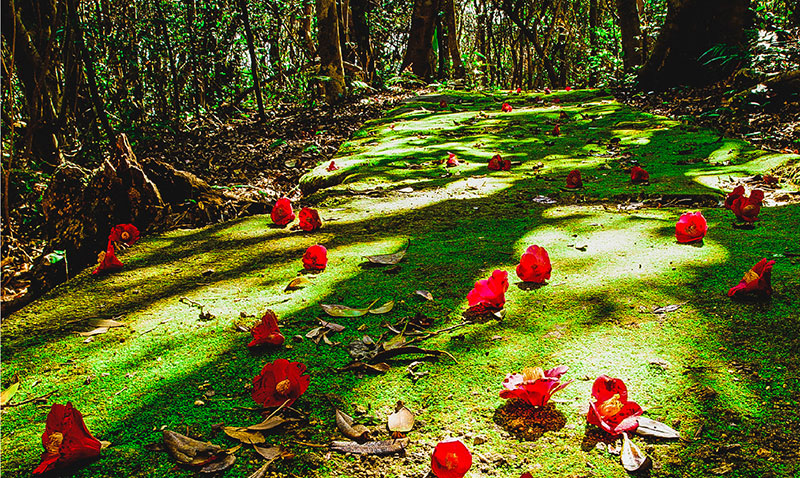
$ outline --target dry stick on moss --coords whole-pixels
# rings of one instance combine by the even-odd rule
[[[29,403],[44,400],[54,393],[59,390],[54,390],[40,396],[35,397],[19,402],[11,404],[11,403],[5,405],[1,408],[7,408],[20,406]]]

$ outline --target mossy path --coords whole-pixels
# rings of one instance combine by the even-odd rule
[[[74,472],[74,476],[192,476],[163,453],[147,451],[144,445],[159,441],[164,427],[230,448],[236,442],[213,430],[215,424],[248,425],[261,421],[246,387],[265,363],[281,357],[308,364],[312,385],[293,407],[310,414],[302,426],[267,436],[296,454],[271,465],[275,476],[352,476],[425,477],[434,444],[447,436],[462,437],[476,457],[468,477],[517,477],[526,470],[536,477],[625,477],[619,458],[595,445],[600,436],[585,420],[592,382],[600,373],[621,378],[648,415],[680,430],[683,441],[633,438],[655,460],[651,476],[783,477],[800,475],[800,282],[799,205],[779,205],[792,191],[771,193],[755,230],[733,229],[731,213],[716,204],[736,178],[761,173],[797,157],[768,153],[685,124],[633,111],[594,90],[544,95],[455,93],[419,99],[366,126],[333,158],[340,169],[329,173],[323,163],[303,180],[307,204],[319,209],[325,225],[315,234],[273,227],[268,216],[252,217],[198,230],[182,230],[144,239],[121,256],[125,269],[100,278],[86,271],[2,322],[2,388],[18,377],[23,382],[14,403],[53,392],[48,403],[74,403],[97,438],[113,443],[98,460]],[[467,325],[425,340],[421,345],[453,355],[415,365],[415,371],[429,373],[413,383],[406,367],[417,357],[399,357],[388,372],[378,376],[335,371],[350,361],[346,344],[367,334],[377,340],[392,325],[420,313],[433,319],[432,331],[460,324],[470,288],[497,268],[510,271],[505,318]],[[362,421],[382,424],[398,399],[404,401],[418,419],[405,457],[360,458],[328,453],[322,446],[337,438],[332,409],[368,409]],[[564,364],[573,383],[555,396],[552,430],[536,434],[528,422],[499,426],[504,401],[498,395],[504,375],[532,366],[548,368]],[[284,336],[303,336],[325,318],[319,303],[363,307],[377,299],[397,302],[389,314],[333,319],[347,328],[329,337],[335,345],[288,339],[286,347],[254,354],[245,347],[251,336],[234,325],[252,325],[267,307],[276,311]],[[2,476],[27,476],[37,463],[48,405],[31,403],[2,411]],[[777,261],[773,273],[774,297],[766,303],[733,302],[725,294],[763,256]],[[524,288],[513,273],[522,251],[534,243],[548,249],[554,270],[547,286]],[[285,285],[300,273],[302,252],[317,242],[328,247],[329,266],[300,290],[284,292]],[[702,247],[676,244],[673,226],[682,213],[702,209],[710,228]],[[398,268],[365,267],[363,256],[401,251],[410,240],[410,249]],[[260,456],[244,447],[227,476],[248,476],[260,466]],[[75,332],[89,330],[91,318],[115,318],[127,324],[86,341]],[[635,160],[651,173],[650,186],[632,185],[625,171]],[[561,189],[568,170],[582,171],[585,188],[577,193]],[[515,163],[509,172],[489,172],[485,164],[497,152]],[[438,164],[450,150],[466,163],[452,169]],[[216,317],[202,322],[190,301],[205,305]],[[653,307],[680,304],[674,312],[654,314]],[[548,135],[564,110],[560,137]],[[426,302],[416,291],[430,290],[435,300]],[[503,100],[515,107],[511,113],[500,113]],[[442,98],[453,108],[438,108]]]

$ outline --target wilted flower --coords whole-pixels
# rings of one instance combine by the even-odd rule
[[[635,430],[638,426],[638,422],[635,418],[643,413],[642,408],[636,403],[628,400],[627,388],[621,379],[611,378],[605,375],[601,375],[594,382],[592,392],[595,401],[591,402],[587,418],[589,423],[600,427],[612,435],[618,435],[623,432]]]
[[[543,283],[550,278],[552,268],[548,253],[544,248],[537,245],[531,245],[521,257],[520,262],[516,268],[516,273],[519,278],[526,282]]]
[[[334,163],[336,162],[332,160],[326,168],[327,171],[330,172],[335,171],[341,169]]]
[[[102,444],[88,431],[81,414],[69,401],[66,405],[53,404],[47,416],[45,430],[42,436],[42,441],[45,451],[42,455],[42,461],[33,472],[34,475],[44,474],[60,467],[72,464],[79,461],[99,457]]]
[[[260,374],[253,379],[253,386],[252,397],[255,402],[267,407],[278,407],[288,400],[289,406],[308,389],[310,382],[310,377],[305,374],[306,366],[298,362],[291,362],[281,358],[265,365]]]
[[[448,152],[448,158],[446,161],[446,166],[449,167],[454,167],[459,165],[459,162],[455,154],[451,152]]]
[[[766,258],[762,258],[752,269],[747,272],[739,283],[728,291],[729,297],[751,294],[756,296],[767,297],[772,295],[771,278],[771,271],[775,263],[774,259],[768,262]]]
[[[471,454],[467,448],[460,440],[454,438],[439,442],[435,448],[433,453],[431,466],[433,474],[438,478],[462,478],[470,468],[472,463],[472,458]]]
[[[730,207],[737,219],[748,223],[752,223],[759,220],[758,215],[760,212],[762,201],[764,197],[763,191],[759,190],[752,190],[749,197],[747,197],[742,195],[733,200]]]
[[[139,231],[133,224],[120,224],[113,227],[109,235],[109,241],[117,242],[121,242],[129,246],[133,245],[140,237]]]
[[[262,318],[260,323],[250,329],[253,339],[248,345],[248,347],[252,347],[266,344],[275,345],[279,345],[283,344],[285,340],[284,336],[280,333],[277,321],[277,316],[273,311],[268,309]]]
[[[508,102],[504,102],[502,105],[501,110],[503,112],[511,112],[513,108],[512,107]]]
[[[506,271],[498,270],[494,270],[489,279],[477,281],[473,289],[468,293],[467,298],[470,307],[481,304],[489,308],[501,309],[505,302],[504,294],[508,289],[509,285],[507,277],[508,275]]]
[[[631,180],[634,184],[645,183],[649,181],[649,173],[645,170],[639,166],[635,166],[631,168],[630,173]]]
[[[569,385],[572,381],[562,383],[559,378],[568,371],[568,366],[561,366],[545,371],[541,367],[536,367],[523,369],[522,373],[508,374],[503,383],[504,390],[500,391],[500,397],[506,399],[516,398],[532,406],[543,406],[548,402],[553,394]]]
[[[321,227],[322,223],[318,212],[314,209],[306,207],[303,207],[299,214],[299,227],[303,230],[307,232],[311,232],[317,230]]]
[[[109,272],[119,270],[124,266],[115,255],[115,247],[113,241],[108,241],[107,250],[98,254],[98,266],[93,270],[92,274],[97,274],[103,272]]]
[[[679,243],[689,243],[699,241],[703,239],[707,232],[707,222],[700,211],[693,213],[682,214],[680,218],[676,224],[676,228],[675,232],[676,238]]]
[[[271,220],[277,225],[284,226],[292,222],[295,218],[290,200],[285,197],[281,197],[276,203],[271,212]]]
[[[574,170],[567,174],[566,183],[566,187],[571,189],[578,188],[582,188],[583,186],[581,174],[579,170]]]
[[[510,160],[507,159],[503,160],[500,154],[495,154],[490,160],[488,164],[488,169],[493,170],[510,170],[511,164]]]
[[[302,259],[303,265],[306,270],[325,270],[328,261],[327,256],[327,249],[323,246],[318,244],[309,247],[304,254]]]

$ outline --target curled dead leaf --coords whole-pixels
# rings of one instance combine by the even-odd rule
[[[387,424],[389,431],[395,432],[406,433],[412,430],[415,422],[415,417],[412,411],[403,405],[402,402],[398,402],[398,409],[388,417],[388,424]]]
[[[274,415],[276,416],[271,416],[266,419],[258,424],[247,427],[248,430],[255,431],[264,431],[272,429],[277,427],[285,423],[291,422],[298,421],[297,419],[288,419],[278,415]]]
[[[112,319],[93,319],[89,321],[89,325],[96,327],[105,327],[109,328],[126,326],[126,324],[117,321]]]
[[[624,469],[630,472],[636,472],[646,467],[650,462],[649,457],[643,452],[628,438],[627,433],[623,433],[623,445],[620,457]]]
[[[330,446],[331,450],[342,453],[377,455],[390,455],[402,451],[407,445],[409,441],[406,437],[405,439],[374,441],[366,442],[362,444],[350,441],[333,441]]]
[[[374,309],[369,309],[369,313],[378,315],[380,314],[384,314],[390,312],[393,308],[395,304],[394,301],[389,301],[384,304]]]
[[[407,252],[410,245],[410,239],[405,249],[396,253],[388,254],[365,256],[365,260],[366,259],[371,263],[381,265],[394,265],[398,263],[403,259]]]
[[[207,475],[219,473],[226,471],[232,467],[236,460],[236,456],[232,454],[227,454],[221,459],[208,464],[202,468],[201,467],[200,474],[203,475]]]
[[[222,427],[223,432],[230,437],[246,444],[250,444],[265,443],[265,438],[259,431],[250,429],[246,427],[227,427]]]
[[[335,415],[337,427],[342,434],[349,438],[360,442],[368,440],[370,437],[370,431],[365,426],[358,424],[354,424],[353,418],[336,408]]]
[[[89,337],[93,336],[107,333],[109,331],[109,327],[99,327],[87,332],[79,332],[78,335],[85,337]]]
[[[434,299],[431,292],[427,290],[416,290],[415,293],[420,296],[429,301],[433,301]]]
[[[364,309],[356,309],[341,305],[320,304],[321,308],[329,315],[335,317],[350,317],[352,318],[364,316],[370,311],[370,308],[379,300],[377,299]]]
[[[285,287],[284,292],[294,291],[305,287],[312,282],[308,279],[302,276],[294,279]]]
[[[215,459],[222,449],[220,446],[205,442],[198,441],[181,434],[168,430],[163,430],[163,437],[164,445],[168,453],[180,463],[186,465],[199,466],[207,464]]]
[[[388,372],[391,368],[389,364],[382,362],[376,364],[372,364],[366,363],[360,361],[356,361],[345,366],[339,369],[339,371],[352,371],[372,373],[379,373],[379,374]]]
[[[18,391],[20,386],[20,382],[16,381],[0,394],[0,406],[4,406],[7,405]]]

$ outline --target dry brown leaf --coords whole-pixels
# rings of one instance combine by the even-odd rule
[[[89,325],[96,327],[104,327],[109,328],[125,326],[127,324],[110,319],[93,319],[89,321]]]
[[[410,239],[405,249],[396,253],[388,254],[365,256],[365,260],[366,259],[371,263],[381,265],[394,265],[398,263],[403,259],[407,252],[410,245]]]
[[[322,326],[326,328],[331,330],[333,332],[340,332],[345,329],[345,326],[331,322],[326,321],[321,319],[319,319]]]
[[[350,441],[333,441],[330,446],[331,450],[343,453],[359,454],[382,455],[388,455],[400,452],[406,447],[409,441],[407,438],[394,440],[371,441],[361,444]]]
[[[624,469],[630,472],[635,472],[645,468],[650,460],[648,456],[641,451],[628,437],[626,433],[623,433],[623,445],[620,457]]]
[[[108,332],[110,328],[106,327],[99,327],[87,332],[79,332],[78,335],[85,337],[89,337],[104,334]]]
[[[277,427],[285,423],[297,421],[297,419],[287,419],[280,416],[276,415],[270,417],[258,424],[247,427],[248,430],[257,431],[264,431],[272,429]]]
[[[429,301],[433,301],[434,299],[430,291],[426,290],[416,290],[415,293]]]
[[[329,315],[335,317],[351,317],[351,318],[364,316],[369,312],[371,307],[379,300],[377,299],[364,309],[355,309],[342,305],[336,305],[320,304],[321,308]]]
[[[214,474],[224,472],[232,467],[236,460],[236,456],[232,454],[228,454],[221,459],[208,464],[200,469],[200,474]]]
[[[294,279],[285,287],[284,291],[287,292],[297,290],[307,286],[312,282],[308,279],[302,276]]]
[[[390,312],[393,308],[395,304],[394,301],[389,301],[384,304],[374,309],[369,309],[369,313],[378,315],[379,314],[384,314]]]
[[[204,465],[215,459],[216,455],[220,453],[222,449],[220,446],[214,445],[208,442],[202,442],[169,430],[163,430],[163,437],[164,445],[168,453],[180,463],[183,464],[197,466]]]
[[[226,427],[228,426],[222,428],[223,432],[227,435],[243,443],[248,444],[264,443],[266,438],[258,431],[252,430],[245,427]]]
[[[255,445],[254,446],[255,451],[265,459],[271,461],[276,459],[280,457],[282,452],[280,446],[262,447]]]
[[[398,409],[388,417],[388,429],[393,432],[407,433],[412,430],[415,422],[415,416],[408,408],[402,405],[402,402],[398,402]]]
[[[353,418],[337,409],[335,411],[335,415],[337,427],[342,434],[351,439],[361,442],[370,439],[370,432],[365,426],[358,424],[353,425],[354,421]]]

